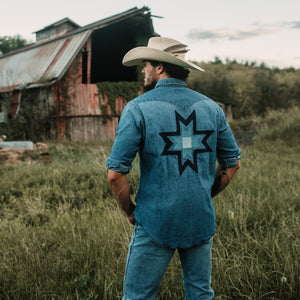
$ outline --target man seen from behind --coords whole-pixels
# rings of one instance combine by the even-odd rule
[[[188,88],[185,82],[190,70],[204,71],[198,66],[185,60],[186,45],[172,39],[161,37],[154,37],[149,39],[147,47],[138,47],[131,50],[123,57],[124,66],[134,66],[143,63],[144,87],[146,92],[129,102],[122,113],[115,141],[110,155],[106,162],[109,183],[113,194],[128,220],[134,227],[128,254],[124,281],[123,300],[146,300],[155,299],[163,276],[176,249],[179,255],[183,272],[186,299],[211,299],[215,296],[211,284],[211,251],[213,236],[215,232],[215,216],[212,198],[226,187],[238,169],[241,151],[237,145],[221,108],[211,99]],[[140,167],[140,181],[134,205],[130,197],[130,190],[127,177],[137,152],[139,153]]]

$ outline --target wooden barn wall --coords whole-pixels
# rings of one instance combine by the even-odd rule
[[[67,140],[87,142],[101,140],[114,140],[119,118],[126,103],[123,103],[122,97],[117,98],[115,110],[118,113],[115,115],[111,115],[111,109],[108,104],[108,100],[106,95],[99,95],[97,84],[81,84],[81,76],[81,54],[73,63],[69,69],[65,77],[56,83],[53,87],[53,91],[55,107],[54,125],[56,129],[56,137],[60,140]],[[105,112],[99,107],[106,106]]]
[[[92,141],[105,141],[114,139],[118,123],[118,118],[114,117],[105,124],[102,123],[102,118],[90,116],[91,117],[73,118],[69,119],[67,124],[68,128],[69,136],[70,140],[75,141],[87,142]]]

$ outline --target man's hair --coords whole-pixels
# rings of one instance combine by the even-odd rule
[[[164,68],[164,70],[170,77],[186,81],[190,72],[189,70],[179,66],[172,64],[164,62],[149,60],[150,64],[155,67],[161,64]]]

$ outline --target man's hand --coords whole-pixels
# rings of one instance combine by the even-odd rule
[[[108,175],[108,180],[114,197],[130,223],[134,225],[135,223],[134,214],[133,214],[135,206],[132,202],[130,196],[130,191],[127,176],[117,172],[108,169],[107,171]]]
[[[216,170],[214,183],[211,190],[211,196],[214,197],[226,187],[232,179],[237,170],[240,168],[240,160],[237,165],[235,167],[227,168],[229,169],[224,169],[222,170],[219,165]]]

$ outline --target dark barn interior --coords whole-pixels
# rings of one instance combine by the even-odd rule
[[[91,83],[95,83],[105,81],[136,81],[138,75],[135,67],[124,67],[122,64],[122,59],[126,52],[137,46],[146,45],[149,38],[153,36],[153,31],[150,13],[147,15],[138,15],[94,31],[92,35],[92,47],[91,70]]]

